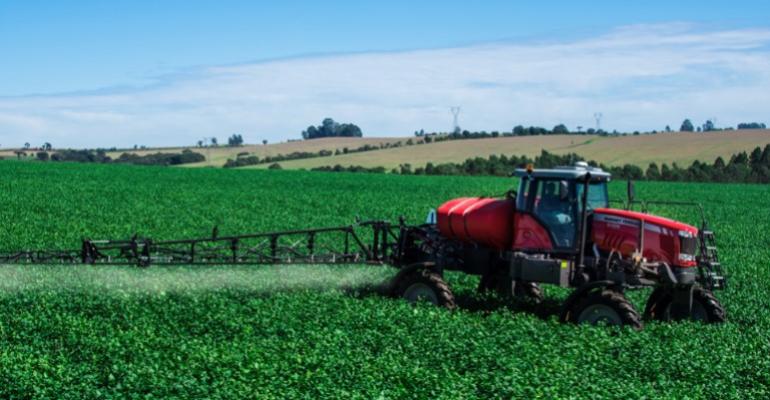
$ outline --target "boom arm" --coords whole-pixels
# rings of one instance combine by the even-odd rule
[[[268,264],[311,263],[336,264],[359,263],[381,263],[390,261],[398,237],[393,231],[392,225],[385,221],[367,221],[348,226],[271,232],[218,237],[215,228],[211,237],[190,239],[158,241],[148,238],[133,237],[127,240],[97,240],[83,239],[80,250],[41,250],[0,253],[0,264],[24,263],[33,264],[100,264],[148,266],[154,264],[161,265]],[[362,238],[367,232],[371,235],[370,242]]]

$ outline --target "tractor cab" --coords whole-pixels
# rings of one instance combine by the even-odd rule
[[[589,213],[595,209],[608,207],[608,198],[607,183],[610,179],[610,174],[598,168],[592,167],[584,162],[578,162],[572,166],[557,167],[552,169],[517,169],[514,175],[520,178],[520,182],[516,200],[516,212],[527,214],[541,224],[549,234],[554,249],[574,249],[578,241],[584,193],[587,187],[588,192],[585,198]]]

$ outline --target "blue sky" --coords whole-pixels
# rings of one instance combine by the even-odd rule
[[[294,138],[304,127],[327,115],[357,123],[370,135],[404,135],[417,129],[446,130],[449,119],[446,107],[462,105],[461,123],[469,129],[504,130],[518,123],[588,125],[595,110],[604,112],[609,127],[624,130],[658,129],[667,124],[678,124],[684,116],[700,119],[716,116],[726,124],[745,119],[770,119],[765,107],[770,78],[762,71],[768,67],[770,2],[738,1],[559,2],[463,1],[312,2],[166,1],[0,1],[0,147],[46,140],[66,146],[162,145],[194,143],[200,136],[224,136],[240,131],[249,142]],[[525,101],[540,92],[537,100]]]

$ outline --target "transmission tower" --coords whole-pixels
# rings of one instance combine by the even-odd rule
[[[450,107],[450,111],[453,116],[453,132],[458,132],[460,131],[460,127],[458,121],[459,114],[461,109],[459,106],[452,106],[454,107]]]
[[[596,122],[596,128],[597,132],[601,130],[601,120],[603,116],[604,115],[600,112],[596,112],[598,113],[594,113],[594,118]]]

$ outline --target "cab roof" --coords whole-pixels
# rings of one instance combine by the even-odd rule
[[[609,181],[611,178],[611,174],[599,168],[589,166],[587,163],[580,161],[571,166],[559,166],[552,169],[534,169],[530,172],[526,169],[516,169],[514,175],[518,177],[524,177],[529,176],[534,178],[551,179],[580,180],[584,179],[589,173],[592,181]]]

